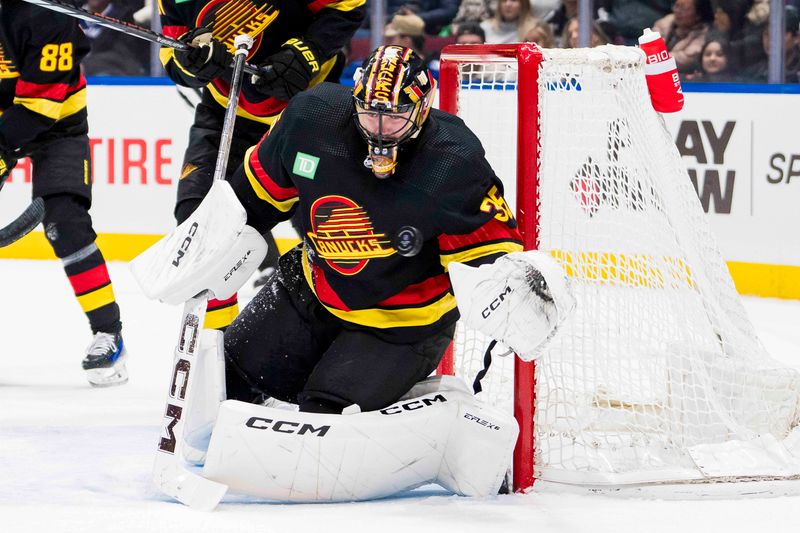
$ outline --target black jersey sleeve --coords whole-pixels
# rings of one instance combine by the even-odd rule
[[[463,160],[461,164],[451,170],[468,178],[460,180],[460,186],[442,198],[441,232],[438,237],[441,264],[446,268],[450,262],[455,261],[469,264],[473,266],[492,262],[503,254],[522,250],[522,241],[517,229],[516,221],[511,210],[503,196],[503,185],[486,160],[482,157],[472,160]]]
[[[365,16],[365,0],[304,0],[307,4],[307,8],[313,15],[313,20],[303,37],[304,40],[312,42],[317,48],[325,60],[333,56],[349,42],[355,32],[360,26]]]
[[[180,0],[159,0],[158,4],[162,30],[166,36],[175,39],[179,39],[190,30],[191,11],[186,8],[185,2],[183,7],[179,6]],[[206,84],[184,69],[175,58],[175,49],[165,46],[160,49],[159,58],[167,74],[176,84],[187,87],[198,88],[204,87]]]
[[[85,111],[86,105],[86,83],[80,71],[80,62],[88,50],[88,42],[75,19],[27,4],[4,6],[3,21],[7,43],[13,56],[18,74],[13,102],[0,116],[0,141],[8,148],[13,150],[23,148],[40,135],[51,129],[56,122]]]
[[[295,101],[303,100],[296,97],[284,111],[281,117],[265,137],[256,145],[248,150],[243,163],[230,178],[231,185],[247,212],[249,225],[262,232],[269,230],[277,223],[290,218],[299,199],[298,191],[285,167],[286,142],[291,138],[295,120]]]

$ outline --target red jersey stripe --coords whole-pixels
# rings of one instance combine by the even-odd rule
[[[414,306],[431,302],[440,299],[444,294],[450,290],[451,285],[447,274],[441,274],[412,285],[407,287],[399,293],[388,298],[376,304],[381,307]]]
[[[175,25],[167,25],[162,27],[163,34],[169,37],[174,39],[178,39],[181,36],[189,31],[189,29],[187,26]]]
[[[298,196],[298,190],[294,187],[282,187],[273,181],[261,164],[258,157],[258,147],[251,152],[250,161],[250,165],[254,172],[257,179],[271,197],[280,202],[294,198]]]
[[[476,245],[482,245],[492,241],[513,239],[521,242],[521,237],[517,229],[509,227],[507,223],[498,221],[495,217],[471,233],[458,235],[443,234],[438,237],[439,247],[442,252],[445,253],[470,247]]]
[[[26,98],[44,98],[60,102],[66,99],[68,94],[76,92],[82,89],[86,86],[86,79],[81,74],[79,81],[73,85],[69,85],[65,83],[49,83],[45,84],[26,81],[21,79],[17,81],[15,92],[17,97]]]
[[[322,269],[309,261],[312,271],[312,277],[316,294],[319,300],[324,304],[329,307],[345,311],[351,310],[339,297],[329,284]]]
[[[89,270],[69,277],[70,282],[76,295],[83,294],[96,289],[103,285],[110,283],[110,279],[105,262]]]
[[[240,94],[238,104],[239,108],[257,117],[269,117],[277,115],[287,106],[288,102],[270,97],[258,102],[250,102],[244,92]],[[222,79],[217,79],[212,82],[215,88],[223,95],[227,98],[230,93],[230,84],[226,81]]]

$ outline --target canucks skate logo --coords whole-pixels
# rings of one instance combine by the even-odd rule
[[[248,57],[252,57],[258,50],[262,42],[264,32],[278,16],[280,11],[268,2],[258,6],[250,0],[212,0],[198,14],[195,27],[204,27],[211,28],[213,36],[227,45],[230,51],[234,52],[234,39],[238,35],[247,33],[255,40]]]
[[[375,233],[371,221],[363,208],[350,199],[342,196],[325,196],[315,201],[310,210],[312,232],[307,233],[319,257],[326,260],[329,266],[338,272],[347,275],[357,274],[365,267],[370,259],[386,257],[396,253],[385,233]]]
[[[5,50],[4,46],[2,42],[0,42],[0,79],[10,78],[14,78],[19,77],[19,73],[16,69],[14,64],[8,56]]]

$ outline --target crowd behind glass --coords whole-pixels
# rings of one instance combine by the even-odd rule
[[[768,81],[770,45],[770,0],[594,0],[591,12],[592,24],[589,42],[591,46],[607,44],[635,45],[643,29],[650,27],[660,32],[676,61],[682,80],[694,82],[729,82],[760,83]],[[342,78],[345,83],[358,63],[370,52],[372,31],[381,31],[384,43],[408,46],[423,54],[435,71],[438,63],[438,53],[444,45],[451,44],[534,42],[545,48],[577,48],[579,40],[578,0],[384,0],[383,11],[386,15],[385,27],[369,28],[375,17],[368,16],[347,50],[351,65]],[[81,22],[93,45],[93,51],[84,63],[86,76],[163,76],[157,60],[157,52],[147,42],[123,36],[90,23]],[[783,82],[798,83],[800,74],[800,0],[773,0],[772,5],[783,4]],[[158,29],[158,20],[154,21],[152,0],[89,0],[84,7],[89,11]],[[367,0],[371,8],[380,0]]]

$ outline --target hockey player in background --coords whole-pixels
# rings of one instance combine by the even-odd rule
[[[161,59],[169,77],[180,85],[203,89],[201,102],[197,107],[178,187],[175,215],[179,225],[193,212],[211,187],[230,84],[233,38],[242,33],[249,33],[255,40],[247,61],[258,66],[270,66],[270,70],[261,77],[244,78],[228,165],[229,174],[241,164],[246,150],[260,140],[270,129],[289,100],[298,93],[325,80],[337,81],[344,65],[341,51],[363,21],[365,0],[201,0],[190,2],[178,0],[161,0],[159,6],[164,34],[198,46],[186,52],[177,52],[170,48],[162,48]],[[205,325],[210,328],[225,328],[238,313],[236,296],[226,301],[210,300]],[[267,232],[270,254],[265,261],[272,269],[277,265],[278,252],[273,238]]]
[[[45,207],[44,226],[46,238],[61,261],[80,305],[88,318],[94,338],[82,362],[90,383],[96,387],[123,384],[128,380],[125,365],[126,352],[121,333],[120,311],[115,299],[105,261],[95,242],[96,236],[89,213],[92,183],[86,100],[86,82],[80,70],[80,62],[89,50],[88,42],[75,19],[17,0],[3,0],[0,6],[0,158],[0,183],[8,176],[17,159],[27,156],[31,157],[33,197],[43,197]]]
[[[512,213],[504,199],[502,184],[486,160],[480,142],[459,118],[431,108],[437,86],[421,58],[408,48],[384,45],[371,54],[358,74],[354,90],[326,83],[294,97],[271,133],[246,154],[244,163],[229,180],[247,213],[247,224],[263,232],[296,213],[303,232],[303,243],[280,258],[278,271],[225,332],[227,396],[250,403],[260,394],[298,404],[301,412],[338,413],[355,404],[362,411],[380,410],[398,399],[435,369],[452,339],[458,311],[448,275],[448,265],[455,261],[477,266],[523,248]]]

